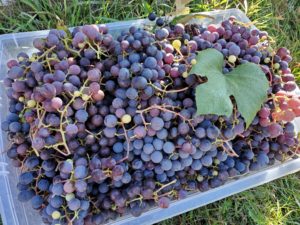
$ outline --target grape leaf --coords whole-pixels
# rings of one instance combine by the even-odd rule
[[[198,52],[197,59],[197,63],[192,68],[189,74],[194,74],[207,77],[207,82],[199,85],[196,88],[196,96],[197,114],[213,114],[230,116],[233,111],[233,104],[230,98],[232,95],[236,102],[239,111],[245,120],[247,128],[251,124],[256,114],[267,97],[267,91],[269,87],[268,81],[265,75],[259,66],[253,63],[247,63],[239,65],[230,72],[224,75],[222,71],[224,59],[222,54],[218,51],[214,49],[209,49]]]

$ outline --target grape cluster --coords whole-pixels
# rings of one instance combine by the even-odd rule
[[[281,90],[282,91],[277,92],[274,97],[275,106],[275,110],[273,111],[272,116],[275,120],[282,121],[291,121],[293,120],[300,115],[300,97],[286,92]]]
[[[51,30],[46,38],[35,39],[33,45],[40,51],[30,56],[23,52],[7,63],[9,70],[4,82],[9,100],[9,113],[2,125],[12,143],[7,153],[13,165],[22,169],[18,185],[18,199],[23,202],[31,200],[32,208],[39,210],[45,224],[77,224],[96,225],[129,213],[137,217],[155,204],[162,208],[167,208],[171,200],[185,198],[190,191],[203,191],[220,186],[232,178],[295,156],[298,144],[292,119],[299,116],[299,98],[290,92],[296,88],[295,79],[288,67],[291,57],[284,47],[275,52],[270,50],[267,33],[247,28],[236,23],[233,16],[218,26],[210,24],[207,28],[196,24],[189,25],[177,24],[173,26],[160,18],[155,21],[159,27],[153,32],[143,28],[132,27],[114,38],[105,25],[87,25],[73,29],[72,33],[61,30]],[[247,130],[244,120],[236,107],[230,117],[211,115],[196,115],[195,87],[206,81],[199,77],[189,74],[191,67],[197,63],[197,52],[208,48],[215,48],[224,55],[225,63],[223,69],[225,75],[238,65],[249,62],[260,64],[270,82],[269,97]],[[148,18],[153,21],[157,18],[153,12]],[[287,112],[294,113],[291,117]]]

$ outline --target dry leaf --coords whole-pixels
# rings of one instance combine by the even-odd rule
[[[190,0],[175,0],[176,11],[175,12],[171,12],[168,16],[174,16],[174,18],[172,21],[173,24],[180,23],[186,24],[188,22],[192,19],[202,19],[206,17],[214,19],[215,18],[204,14],[190,14],[190,8],[186,6],[188,4],[192,1]]]
[[[189,14],[191,15],[182,16],[184,17],[180,19],[177,23],[180,23],[185,24],[192,20],[193,19],[198,19],[200,20],[205,18],[209,18],[213,20],[215,19],[214,17],[204,14]]]
[[[190,11],[189,7],[186,7],[186,5],[191,1],[189,0],[175,0],[176,12],[175,11],[176,15],[182,15],[190,13]]]
[[[175,11],[168,14],[170,16],[174,16],[185,15],[190,13],[190,8],[185,6],[190,2],[192,1],[190,0],[175,0],[175,5],[176,9]]]
[[[193,19],[198,19],[200,20],[205,18],[209,18],[213,20],[215,19],[214,17],[204,14],[198,13],[196,14],[189,14],[185,15],[177,16],[172,20],[172,24],[175,24],[180,23],[185,24],[192,20]]]

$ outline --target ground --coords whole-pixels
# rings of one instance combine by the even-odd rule
[[[28,31],[53,28],[55,27],[59,19],[64,21],[66,25],[73,26],[87,24],[108,22],[127,19],[141,18],[146,17],[149,12],[154,11],[170,11],[174,6],[174,1],[153,1],[133,0],[129,1],[123,0],[105,1],[53,0],[42,1],[28,0],[17,1],[10,7],[0,7],[0,34],[14,32]],[[174,218],[158,223],[161,225],[191,225],[210,224],[214,225],[225,224],[245,224],[273,225],[300,224],[300,174],[298,173],[286,177],[270,183],[233,196]],[[251,1],[227,0],[194,0],[190,5],[193,11],[207,11],[217,9],[234,8],[238,8],[245,12],[258,28],[266,31],[270,34],[274,41],[274,46],[285,46],[289,48],[294,59],[292,65],[292,70],[300,84],[300,1],[296,0],[255,0]]]

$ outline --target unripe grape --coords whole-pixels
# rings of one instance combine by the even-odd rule
[[[124,114],[126,115],[123,115],[121,119],[122,123],[127,124],[131,122],[132,118],[129,114]]]
[[[219,163],[220,165],[220,161],[218,159],[214,159],[214,164],[218,165]]]
[[[172,46],[177,50],[179,50],[181,46],[181,44],[180,40],[175,40],[172,42]]]
[[[21,102],[24,102],[25,100],[26,99],[22,96],[21,96],[17,99]]]
[[[270,61],[270,57],[269,59],[268,57],[264,59],[264,63],[268,64]]]
[[[30,108],[32,108],[36,106],[36,101],[34,100],[31,100],[27,101],[27,106]]]
[[[274,69],[279,69],[280,68],[280,64],[279,63],[275,63],[274,65]]]
[[[232,55],[231,54],[228,58],[228,62],[233,63],[235,63],[237,59],[236,56]]]
[[[75,197],[74,193],[68,193],[68,195],[67,193],[65,197],[67,201],[69,201],[74,198],[75,198]]]
[[[204,179],[204,177],[200,175],[198,175],[196,179],[197,179],[198,182],[202,182]]]
[[[59,219],[61,215],[59,211],[54,211],[51,215],[54,220]]]
[[[86,43],[79,43],[78,46],[80,48],[84,48],[85,44]]]
[[[196,59],[192,59],[191,62],[192,65],[194,65],[198,62],[197,61]]]
[[[185,78],[189,77],[188,76],[188,71],[187,73],[186,71],[182,73],[182,77]]]
[[[217,176],[218,175],[218,171],[214,170],[212,174],[213,176]]]

